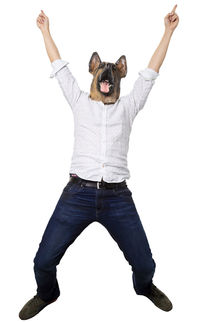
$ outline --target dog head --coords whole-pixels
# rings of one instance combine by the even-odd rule
[[[89,72],[93,75],[93,79],[91,84],[90,93],[90,98],[94,100],[101,101],[105,104],[114,104],[120,96],[120,84],[121,78],[125,77],[127,73],[127,67],[126,58],[124,55],[119,58],[116,63],[102,62],[97,52],[94,52],[91,57],[89,64]]]

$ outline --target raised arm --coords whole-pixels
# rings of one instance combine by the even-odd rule
[[[51,63],[55,60],[57,59],[61,59],[59,52],[54,42],[50,33],[49,24],[49,20],[48,18],[44,13],[42,9],[41,12],[37,18],[37,25],[41,31],[43,36],[46,49],[47,53]]]
[[[151,59],[149,63],[148,68],[150,68],[157,72],[159,72],[159,70],[164,60],[169,44],[172,35],[179,22],[179,18],[177,14],[175,12],[177,5],[175,5],[171,12],[166,15],[164,19],[165,27],[164,35],[163,36],[160,42]]]
[[[53,69],[50,78],[56,77],[60,86],[65,97],[72,109],[74,108],[79,97],[80,97],[81,91],[76,80],[69,69],[67,65],[70,64],[66,61],[61,59],[58,49],[55,44],[50,33],[49,26],[49,19],[45,14],[42,9],[41,12],[38,16],[36,22],[37,20],[37,27],[41,30],[43,37],[48,57],[49,57]]]
[[[177,5],[175,5],[171,13],[168,13],[164,19],[165,27],[165,31],[159,45],[153,55],[149,63],[147,68],[139,72],[139,76],[136,80],[134,84],[133,88],[129,95],[125,96],[126,104],[130,109],[131,119],[133,120],[137,114],[144,106],[150,92],[154,84],[156,79],[159,75],[159,70],[161,66],[166,55],[167,49],[173,32],[178,24],[179,20],[178,16],[175,12]]]

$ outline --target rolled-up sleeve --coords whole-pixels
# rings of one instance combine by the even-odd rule
[[[158,77],[159,73],[154,70],[150,68],[146,68],[146,69],[139,71],[139,73],[138,74],[142,76],[145,80],[150,80],[150,81],[154,80]]]
[[[159,75],[159,73],[150,68],[145,68],[145,69],[138,72],[139,76],[136,80],[134,84],[133,88],[129,94],[125,97],[129,108],[130,108],[130,111],[132,119],[132,121],[137,114],[144,106],[146,102],[148,96],[154,84],[156,79]]]
[[[68,67],[69,62],[59,59],[55,59],[51,64],[52,67],[52,71],[50,75],[50,78],[56,78],[61,88],[64,95],[64,96],[71,107],[73,109],[81,93],[81,91],[75,78]]]

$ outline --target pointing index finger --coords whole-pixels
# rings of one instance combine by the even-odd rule
[[[173,8],[171,12],[171,13],[175,13],[176,7],[177,7],[177,3]]]

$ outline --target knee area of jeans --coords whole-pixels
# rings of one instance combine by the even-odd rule
[[[52,265],[48,262],[50,261],[46,261],[43,259],[39,259],[35,258],[33,262],[34,262],[34,270],[37,270],[48,271],[52,269]]]

